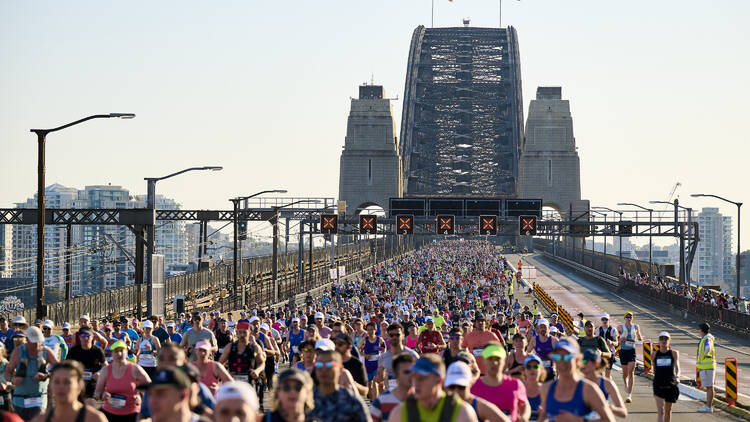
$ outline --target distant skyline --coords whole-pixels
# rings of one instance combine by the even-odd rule
[[[230,208],[228,198],[274,188],[288,189],[290,196],[338,196],[338,161],[344,141],[349,102],[363,81],[384,85],[388,98],[402,98],[410,37],[416,25],[430,25],[430,0],[385,0],[375,3],[351,0],[258,2],[228,1],[219,4],[191,1],[101,3],[93,0],[64,3],[49,1],[0,3],[0,91],[0,207],[11,207],[36,191],[36,141],[29,128],[52,127],[95,113],[134,112],[136,120],[98,120],[49,135],[47,150],[47,184],[78,186],[113,183],[138,194],[146,193],[144,177],[162,176],[193,165],[224,165],[223,172],[196,172],[158,183],[156,192],[180,201],[185,208]],[[634,202],[648,207],[648,200],[665,200],[676,181],[681,204],[695,208],[714,207],[733,219],[736,249],[736,208],[712,199],[690,198],[689,193],[711,193],[750,203],[750,190],[745,183],[750,146],[745,123],[746,98],[750,98],[750,56],[745,54],[750,36],[750,1],[633,1],[626,4],[595,1],[503,1],[503,23],[518,29],[525,114],[538,86],[562,86],[563,98],[570,100],[575,134],[581,160],[582,195],[594,204],[615,208],[618,202]],[[472,26],[497,27],[497,0],[435,0],[435,26],[461,26],[461,18],[470,17]],[[400,131],[401,100],[394,102],[395,120]],[[742,236],[743,249],[750,248],[750,228]]]

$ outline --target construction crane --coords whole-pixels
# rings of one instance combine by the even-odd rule
[[[667,199],[666,198],[666,202],[672,202],[674,195],[677,189],[677,188],[681,186],[681,182],[677,181],[671,190],[669,195]]]

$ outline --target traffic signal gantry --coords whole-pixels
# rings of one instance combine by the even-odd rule
[[[378,229],[377,224],[377,215],[359,215],[359,234],[366,234],[370,235],[373,234],[377,234]]]
[[[535,236],[537,233],[537,216],[521,215],[523,216],[519,216],[519,235],[526,236]]]
[[[402,235],[410,235],[414,233],[414,215],[398,215],[396,218],[396,230],[397,234]]]
[[[437,223],[436,227],[437,231],[437,234],[447,235],[451,235],[455,234],[455,215],[437,215]]]
[[[480,235],[497,235],[498,230],[497,221],[497,216],[492,215],[479,216],[479,231]]]
[[[338,230],[338,214],[321,214],[320,221],[320,233],[325,234],[337,234]]]

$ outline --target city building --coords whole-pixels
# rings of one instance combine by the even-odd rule
[[[167,272],[172,271],[175,267],[187,264],[193,252],[189,250],[188,239],[188,235],[185,221],[165,221],[167,222],[157,222],[154,242],[156,254],[160,254],[165,256],[165,269]],[[166,210],[178,210],[182,206],[174,200],[160,195],[156,195],[155,205],[157,209]],[[136,195],[134,203],[134,208],[146,208],[146,195]],[[197,243],[195,246],[195,252],[197,252]]]
[[[692,278],[699,285],[733,285],[737,282],[733,279],[735,258],[731,251],[732,239],[732,221],[731,217],[720,215],[718,208],[703,208],[696,218],[699,225],[699,242],[692,269]]]
[[[12,276],[11,268],[12,256],[12,225],[4,224],[0,226],[0,278],[8,278]]]

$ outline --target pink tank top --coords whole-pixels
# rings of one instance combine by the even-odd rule
[[[219,380],[214,374],[215,370],[214,369],[215,361],[210,361],[210,365],[206,368],[206,373],[200,380],[200,382],[207,386],[214,396],[218,390],[219,386]]]
[[[124,373],[121,378],[115,378],[112,369],[112,365],[107,365],[107,378],[105,386],[105,391],[111,395],[110,399],[102,404],[102,410],[114,415],[129,415],[140,412],[140,404],[136,404],[135,399],[138,392],[136,386],[136,381],[133,375],[133,363],[127,362]]]
[[[406,342],[406,346],[411,349],[415,349],[419,338],[418,335],[416,338],[412,338],[410,334],[409,336],[408,334]]]

